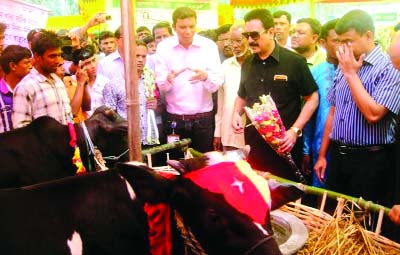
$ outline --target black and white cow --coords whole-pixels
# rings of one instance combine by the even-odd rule
[[[77,168],[72,162],[72,158],[74,154],[74,149],[69,145],[70,137],[68,126],[61,124],[49,116],[44,116],[34,120],[28,126],[0,134],[0,188],[20,187],[41,182],[74,175]],[[119,155],[127,149],[127,122],[123,119],[114,111],[105,107],[99,107],[89,119],[85,121],[89,133],[94,145],[97,146],[104,155]],[[87,170],[94,166],[93,159],[88,156],[88,149],[82,128],[79,124],[74,124],[77,136],[77,143],[80,149],[82,160]],[[128,157],[121,157],[121,161],[127,161]]]
[[[259,255],[280,254],[278,247],[266,230],[257,225],[246,215],[238,211],[225,201],[221,194],[216,194],[198,186],[184,175],[169,179],[164,178],[145,166],[122,163],[112,170],[71,177],[21,188],[0,191],[0,203],[4,205],[0,211],[0,248],[2,254],[58,254],[83,254],[87,255],[112,254],[124,255],[129,254],[144,255],[149,253],[148,229],[142,203],[166,203],[179,212],[186,225],[190,227],[208,255]],[[277,204],[282,204],[297,197],[302,193],[296,187],[288,186],[280,191],[290,195]]]

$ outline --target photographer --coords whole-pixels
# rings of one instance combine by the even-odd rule
[[[58,68],[56,73],[62,80],[65,86],[69,98],[73,116],[76,123],[84,120],[88,118],[88,115],[86,111],[91,111],[91,99],[89,90],[88,86],[89,82],[89,76],[87,68],[81,61],[78,60],[74,63],[77,67],[76,76],[65,75],[64,67],[61,63]],[[72,55],[74,56],[74,61],[80,55],[84,52],[90,52],[92,49],[85,49],[91,47],[87,45],[87,47],[80,49],[75,50]]]
[[[77,49],[83,48],[87,46],[92,44],[89,38],[87,31],[92,27],[100,24],[105,22],[112,17],[104,13],[97,13],[84,25],[80,27],[76,27],[69,30],[64,29],[58,30],[57,34],[62,42],[62,49],[64,61],[64,68],[66,73],[71,75],[75,74],[77,70],[77,66],[72,63],[72,52]]]

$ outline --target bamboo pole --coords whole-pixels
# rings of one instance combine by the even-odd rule
[[[335,199],[339,199],[341,198],[346,200],[351,201],[357,204],[361,207],[370,211],[379,213],[382,209],[386,215],[388,214],[390,209],[381,205],[363,199],[350,196],[344,194],[329,190],[312,186],[306,185],[286,179],[272,174],[268,172],[264,172],[256,170],[255,171],[266,179],[273,179],[277,181],[282,183],[286,183],[298,186],[300,189],[304,190],[305,193],[314,195],[323,196],[325,192],[329,198]],[[189,150],[194,157],[198,157],[204,154],[191,148]]]
[[[267,179],[273,179],[279,182],[292,184],[297,186],[305,191],[305,193],[315,195],[322,196],[325,192],[329,198],[335,199],[342,198],[346,200],[351,201],[357,204],[363,208],[373,212],[378,212],[383,209],[387,215],[390,209],[381,205],[374,203],[371,201],[364,200],[363,198],[358,198],[347,195],[341,193],[312,186],[302,184],[285,179],[278,176],[273,175],[267,172],[257,171],[260,175]]]
[[[171,149],[178,148],[182,148],[187,146],[191,143],[191,139],[187,138],[171,143],[169,143],[146,149],[142,151],[142,155],[145,156],[148,154],[154,154],[165,151]]]
[[[123,56],[124,64],[124,71],[126,94],[127,115],[128,127],[128,137],[129,159],[131,161],[142,161],[140,129],[139,107],[138,84],[138,79],[136,69],[136,46],[134,32],[134,28],[135,26],[133,13],[135,13],[135,6],[133,5],[131,0],[121,0],[121,21],[122,25],[121,28],[123,39],[123,46],[124,52]]]

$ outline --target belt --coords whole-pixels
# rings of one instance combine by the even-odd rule
[[[387,148],[389,146],[387,145],[378,145],[358,146],[353,146],[345,145],[335,142],[333,142],[333,144],[337,149],[339,153],[340,154],[344,155],[348,154],[366,152],[375,152],[383,150]]]
[[[176,114],[168,113],[167,114],[169,118],[169,119],[177,121],[187,121],[194,120],[198,119],[207,118],[213,117],[213,112],[211,111],[209,112],[192,114],[190,115],[180,115]]]

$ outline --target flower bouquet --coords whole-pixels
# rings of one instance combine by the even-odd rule
[[[245,111],[248,117],[257,130],[258,132],[267,143],[277,154],[286,159],[292,169],[294,170],[295,174],[301,182],[305,184],[306,181],[300,170],[299,170],[292,157],[290,152],[280,152],[279,148],[281,141],[285,136],[286,130],[284,126],[281,118],[274,101],[270,95],[261,95],[260,98],[261,103],[254,103],[253,108],[245,107]]]

